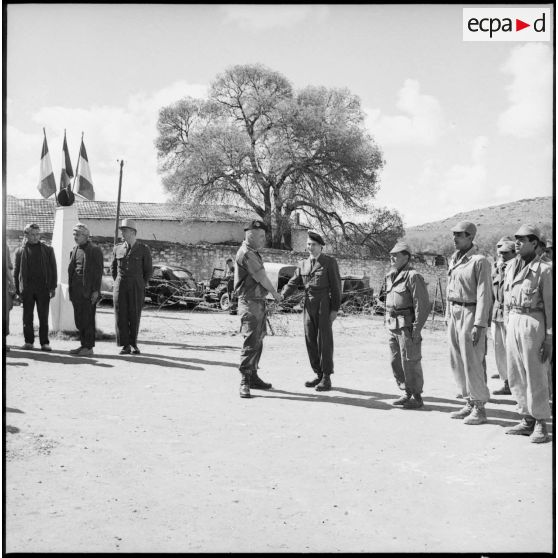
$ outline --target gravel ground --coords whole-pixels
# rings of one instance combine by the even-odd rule
[[[489,424],[469,427],[447,415],[461,406],[451,374],[445,333],[440,322],[429,323],[424,332],[423,356],[425,408],[415,411],[394,408],[390,403],[400,395],[390,371],[387,338],[381,316],[340,316],[334,325],[336,370],[333,390],[322,394],[302,386],[311,377],[299,314],[271,316],[274,333],[265,339],[260,376],[274,384],[272,392],[253,391],[253,399],[239,399],[237,366],[242,338],[238,333],[239,317],[217,312],[145,307],[140,335],[141,355],[120,356],[114,341],[112,307],[103,305],[98,311],[98,326],[106,339],[98,342],[93,358],[69,356],[77,341],[64,334],[51,339],[52,353],[21,350],[21,307],[13,309],[5,371],[6,438],[5,539],[7,552],[551,552],[553,543],[553,444],[532,445],[527,438],[504,435],[504,429],[518,420],[511,397],[494,396],[488,405]],[[496,370],[492,351],[488,350],[489,375]],[[500,386],[501,381],[489,379],[490,390]]]

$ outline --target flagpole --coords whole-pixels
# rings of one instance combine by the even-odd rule
[[[72,191],[76,192],[75,191],[75,183],[77,179],[79,170],[79,166],[81,153],[81,147],[83,143],[83,139],[84,133],[82,130],[82,134],[80,146],[79,150],[77,163],[76,170],[74,177],[74,181],[72,187]]]
[[[117,202],[116,217],[115,229],[114,240],[114,245],[118,244],[117,243],[118,237],[118,231],[120,212],[121,193],[123,168],[124,161],[120,159],[120,169],[119,182]]]

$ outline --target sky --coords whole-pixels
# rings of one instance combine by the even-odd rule
[[[168,200],[157,171],[155,144],[158,109],[186,96],[205,98],[210,83],[225,69],[236,64],[260,63],[283,74],[296,89],[311,85],[346,88],[360,97],[368,129],[382,150],[386,164],[380,175],[380,189],[374,205],[399,210],[407,227],[452,216],[456,213],[526,198],[552,195],[553,49],[551,42],[463,42],[463,4],[259,5],[25,4],[7,6],[6,187],[7,193],[21,198],[38,198],[39,164],[45,127],[55,178],[59,180],[65,129],[74,171],[83,132],[97,200],[117,200],[119,161],[124,159],[122,201],[164,202]]]

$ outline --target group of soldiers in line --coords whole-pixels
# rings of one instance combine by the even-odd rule
[[[474,242],[476,226],[464,220],[451,229],[456,250],[450,258],[448,268],[446,318],[450,351],[450,365],[465,407],[449,415],[471,426],[487,423],[485,405],[489,398],[486,370],[487,328],[491,326],[498,372],[505,384],[496,394],[514,394],[522,421],[505,433],[529,436],[534,443],[549,442],[546,423],[551,414],[549,400],[553,342],[552,262],[538,227],[523,224],[512,238],[505,237],[497,243],[498,258],[492,270],[488,259],[479,253]],[[258,371],[266,329],[266,310],[268,292],[279,303],[303,287],[303,321],[306,346],[314,378],[305,382],[305,386],[320,391],[332,390],[331,376],[334,372],[332,326],[341,304],[341,281],[337,260],[323,253],[325,242],[317,232],[309,231],[307,241],[308,259],[302,261],[293,276],[279,293],[266,274],[259,250],[265,245],[266,224],[254,219],[245,228],[245,238],[234,259],[233,293],[237,301],[244,341],[240,357],[240,398],[250,398],[250,389],[271,389],[272,385],[259,377]],[[411,265],[412,250],[406,242],[398,242],[390,252],[391,267],[385,278],[386,315],[392,371],[399,388],[406,392],[392,404],[413,410],[423,407],[422,330],[432,307],[424,279]],[[57,289],[57,270],[53,248],[40,241],[40,226],[31,223],[24,228],[24,244],[16,250],[14,274],[9,273],[5,285],[21,298],[23,309],[24,350],[34,349],[33,313],[37,306],[41,351],[51,351],[48,335],[49,304]],[[123,219],[120,226],[123,242],[113,248],[111,271],[115,280],[113,294],[117,346],[122,347],[119,354],[140,354],[137,342],[146,284],[153,272],[150,249],[136,239],[137,227],[133,219]],[[103,262],[102,250],[90,241],[90,230],[79,222],[73,229],[75,243],[68,268],[69,292],[81,345],[69,352],[81,356],[92,356],[95,343],[95,309],[100,296]],[[12,269],[6,245],[6,270]],[[233,271],[233,262],[227,261],[229,276]],[[8,324],[5,319],[4,330],[7,336]]]
[[[24,228],[24,243],[16,250],[13,271],[8,249],[5,245],[6,259],[6,300],[11,302],[14,294],[20,297],[23,311],[24,350],[33,350],[35,338],[34,329],[34,311],[36,305],[39,322],[39,342],[42,351],[51,352],[48,323],[50,300],[55,296],[57,287],[57,265],[53,248],[40,240],[40,226],[32,222]],[[149,247],[136,239],[137,227],[133,219],[122,219],[120,227],[123,242],[113,248],[111,271],[114,281],[113,296],[117,345],[121,347],[120,354],[140,354],[137,342],[142,308],[144,303],[146,284],[152,273],[152,259]],[[79,334],[80,346],[69,351],[75,356],[92,356],[96,333],[95,320],[97,303],[101,297],[101,285],[104,268],[104,258],[101,248],[90,241],[90,231],[84,224],[78,223],[72,228],[75,245],[70,254],[68,269],[68,293],[73,307],[75,324]],[[9,334],[9,314],[4,312],[4,335]]]
[[[479,253],[473,241],[477,232],[474,223],[463,221],[451,228],[455,248],[448,265],[445,320],[447,325],[451,367],[464,407],[449,415],[469,425],[479,425],[487,422],[485,406],[490,397],[486,373],[487,329],[491,326],[498,371],[505,384],[496,394],[513,394],[517,402],[517,409],[522,418],[519,424],[507,430],[506,434],[528,436],[533,444],[550,441],[546,423],[551,415],[550,405],[553,315],[552,262],[546,253],[551,251],[552,243],[546,245],[539,229],[532,225],[521,225],[512,239],[504,236],[496,245],[498,257],[492,270],[489,260]],[[279,293],[266,275],[262,258],[258,251],[265,243],[266,225],[258,219],[245,226],[245,239],[236,255],[234,285],[244,338],[239,369],[241,374],[240,397],[250,398],[250,389],[271,389],[272,385],[259,377],[258,370],[266,328],[266,297],[268,293],[279,303],[304,286],[303,317],[305,338],[310,364],[316,375],[304,385],[323,392],[332,389],[331,376],[334,372],[332,323],[336,318],[341,302],[341,281],[336,260],[322,252],[325,242],[318,233],[309,230],[307,242],[308,258],[301,262],[294,275]],[[392,404],[407,409],[423,408],[422,332],[431,308],[428,291],[423,277],[411,265],[412,250],[406,242],[398,242],[390,252],[391,267],[385,278],[386,316],[392,371],[398,386],[405,393]]]

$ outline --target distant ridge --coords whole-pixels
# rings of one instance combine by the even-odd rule
[[[442,220],[431,222],[408,228],[406,232],[405,239],[415,251],[431,251],[447,255],[453,251],[452,239],[450,228],[459,221],[472,221],[477,227],[477,236],[475,241],[486,253],[492,253],[495,244],[500,237],[508,235],[512,236],[522,223],[529,223],[537,225],[545,236],[552,239],[553,231],[553,196],[524,199],[507,203],[459,213],[455,215]]]

